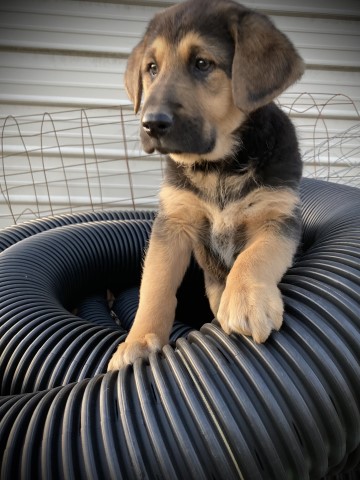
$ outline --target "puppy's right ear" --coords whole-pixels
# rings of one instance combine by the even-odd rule
[[[128,59],[127,65],[124,78],[126,91],[130,99],[134,105],[134,111],[136,114],[139,110],[141,101],[142,93],[142,84],[141,65],[143,57],[145,46],[143,39],[133,50]]]

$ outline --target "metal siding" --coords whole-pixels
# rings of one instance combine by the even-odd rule
[[[0,186],[4,195],[0,200],[0,227],[11,221],[29,218],[34,214],[54,213],[71,208],[84,208],[89,205],[89,190],[92,206],[118,205],[122,207],[139,207],[156,205],[155,195],[161,180],[162,170],[158,157],[135,159],[141,152],[137,139],[137,120],[133,117],[122,79],[128,54],[141,37],[150,18],[163,7],[173,3],[163,0],[113,3],[63,0],[33,0],[29,1],[5,1],[0,4],[0,111],[2,134],[0,165]],[[360,176],[359,120],[360,102],[360,3],[356,0],[301,0],[269,0],[243,3],[269,14],[277,26],[293,40],[306,62],[307,70],[302,79],[281,96],[279,101],[289,113],[297,126],[306,165],[305,173],[357,184]],[[119,110],[113,107],[125,105],[127,146],[119,130]],[[133,159],[130,166],[121,160],[124,154]],[[45,208],[36,210],[34,199]],[[38,181],[38,190],[30,187],[33,181]],[[87,114],[91,119],[88,126],[84,119]],[[46,184],[51,176],[50,190]],[[65,181],[71,182],[71,191]],[[96,176],[101,173],[101,182]]]

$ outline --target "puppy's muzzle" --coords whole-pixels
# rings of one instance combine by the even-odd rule
[[[145,114],[142,120],[142,125],[143,129],[149,136],[154,138],[159,139],[169,133],[170,130],[173,124],[173,118],[171,114],[167,113],[158,112],[158,113],[150,113],[145,113]]]

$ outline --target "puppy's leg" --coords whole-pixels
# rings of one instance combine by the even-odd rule
[[[177,301],[176,294],[189,263],[191,254],[191,246],[189,238],[176,225],[172,225],[171,221],[159,216],[154,223],[148,250],[145,260],[140,292],[139,306],[135,318],[134,323],[125,342],[119,345],[108,366],[108,370],[116,370],[127,364],[131,364],[138,358],[146,358],[152,352],[160,350],[168,341],[174,318]]]
[[[254,237],[250,244],[237,258],[227,278],[226,286],[221,299],[217,317],[223,329],[228,333],[235,332],[252,336],[257,343],[262,343],[267,339],[273,329],[277,330],[281,327],[283,316],[283,302],[277,285],[290,265],[298,243],[293,239],[284,237],[272,230],[264,228],[263,232]]]
[[[216,316],[218,311],[221,299],[225,286],[225,285],[219,282],[214,279],[206,272],[204,272],[204,277],[206,292],[209,302],[212,313]]]

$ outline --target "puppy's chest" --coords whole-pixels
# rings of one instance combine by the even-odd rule
[[[208,222],[207,241],[204,242],[204,247],[208,249],[210,254],[216,257],[229,268],[231,268],[237,256],[244,246],[246,241],[246,232],[244,226],[228,219],[220,214]]]
[[[204,202],[215,205],[218,209],[222,210],[226,209],[227,205],[240,200],[245,196],[252,181],[252,172],[247,168],[242,174],[221,173],[215,171],[213,172],[194,172],[188,176],[194,191]]]
[[[248,175],[221,176],[213,174],[192,177],[195,184],[196,182],[199,190],[197,195],[200,198],[205,218],[204,227],[205,231],[200,236],[203,240],[203,244],[210,254],[222,262],[226,267],[231,268],[236,257],[245,245],[247,237],[244,221],[244,215],[246,211],[246,202],[242,201],[244,193],[244,188],[249,177]]]
[[[209,238],[209,246],[212,250],[228,260],[226,263],[230,262],[234,252],[235,244],[234,234],[234,230],[226,227],[220,224],[215,224],[209,223],[208,240]]]

